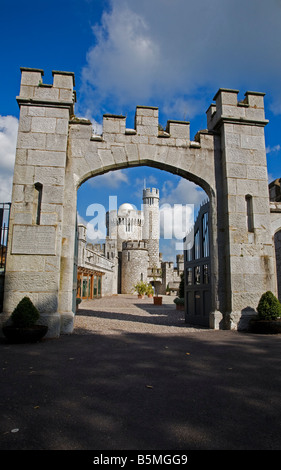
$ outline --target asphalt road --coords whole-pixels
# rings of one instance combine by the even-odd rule
[[[257,335],[227,331],[188,332],[184,330],[177,335],[139,333],[70,335],[33,344],[9,345],[2,339],[0,343],[0,381],[1,385],[0,404],[0,450],[91,450],[92,456],[101,451],[136,450],[154,451],[167,449],[176,451],[209,450],[280,450],[281,446],[281,353],[281,335]]]

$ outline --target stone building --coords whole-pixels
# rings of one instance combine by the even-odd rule
[[[91,269],[99,279],[101,285],[107,284],[99,290],[104,295],[121,293],[129,294],[134,292],[134,285],[139,281],[150,283],[154,286],[158,294],[165,294],[167,287],[174,291],[178,290],[181,274],[183,270],[183,255],[177,255],[177,267],[175,268],[173,262],[162,262],[162,256],[159,252],[159,239],[160,235],[159,222],[159,188],[143,189],[142,210],[137,210],[131,203],[123,203],[118,210],[112,210],[106,214],[107,237],[103,246],[86,244],[86,227],[79,225],[78,289],[81,283],[79,276],[83,267],[85,273],[85,263],[89,264],[86,269]],[[97,259],[103,264],[105,277],[101,273],[101,267],[95,264]]]
[[[281,302],[281,225],[280,221],[281,211],[281,194],[280,187],[281,177],[272,181],[269,185],[270,209],[271,214],[272,234],[274,242],[276,262],[276,268],[277,290],[277,296]]]
[[[105,255],[103,247],[98,244],[87,243],[86,228],[83,224],[78,224],[78,242],[77,265],[77,297],[83,299],[90,299],[102,297],[113,293],[112,288],[115,279],[114,266],[114,262],[108,259]]]
[[[158,107],[137,105],[134,130],[126,127],[126,116],[103,115],[102,135],[95,135],[92,122],[75,116],[75,78],[73,72],[53,71],[52,84],[43,82],[43,69],[21,68],[20,92],[17,100],[20,110],[6,260],[3,310],[0,320],[1,325],[9,320],[13,310],[23,296],[28,295],[40,311],[40,320],[49,326],[48,337],[55,337],[73,332],[77,283],[75,277],[75,262],[77,190],[89,178],[108,172],[133,166],[149,166],[176,174],[199,185],[206,193],[209,199],[210,288],[209,328],[247,329],[249,320],[255,313],[261,295],[268,289],[277,294],[276,261],[273,237],[281,228],[281,202],[269,200],[265,137],[264,128],[268,123],[264,111],[264,93],[247,90],[242,100],[238,95],[240,90],[219,88],[206,112],[206,130],[198,130],[193,141],[190,137],[190,122],[169,120],[164,133],[159,131]]]
[[[185,319],[187,323],[209,326],[209,316],[211,309],[210,249],[209,213],[210,209],[210,204],[208,200],[200,208],[197,218],[193,227],[184,240],[185,306]],[[270,234],[272,238],[275,251],[275,271],[277,286],[276,294],[280,302],[281,300],[281,209],[281,192],[280,188],[281,178],[277,178],[268,185],[270,208],[271,230]],[[250,242],[248,247],[245,242],[240,244],[240,257],[244,259],[244,252],[253,251],[255,239],[254,239],[255,229],[255,222],[251,207],[249,207],[249,199],[246,195],[244,203],[246,216],[246,222],[244,225],[244,231],[248,233]],[[258,283],[259,275],[259,269],[256,269],[255,275]],[[241,284],[246,276],[242,273],[240,276]]]

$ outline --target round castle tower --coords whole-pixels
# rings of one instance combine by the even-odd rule
[[[148,255],[147,247],[144,241],[131,240],[133,241],[129,241],[123,242],[122,247],[122,263],[121,286],[121,293],[126,294],[132,294],[134,291],[134,285],[141,280],[147,283],[147,274],[149,262]]]
[[[155,188],[149,188],[143,190],[143,212],[144,218],[143,233],[142,238],[146,243],[148,251],[149,259],[149,268],[160,268],[159,253],[159,238],[160,234],[159,225],[159,189]]]

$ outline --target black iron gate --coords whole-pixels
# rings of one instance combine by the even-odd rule
[[[184,240],[186,245],[184,254],[185,272],[185,322],[193,325],[200,325],[209,327],[209,314],[211,310],[211,288],[210,267],[209,225],[209,202],[205,202],[200,209],[194,227]]]

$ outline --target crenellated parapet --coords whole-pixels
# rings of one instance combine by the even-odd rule
[[[53,84],[47,84],[43,83],[44,70],[40,69],[21,67],[21,79],[20,94],[17,98],[19,105],[26,104],[37,106],[51,106],[51,105],[67,107],[71,108],[73,114],[73,106],[76,99],[73,89],[75,85],[74,72],[52,71],[53,79]]]
[[[269,121],[265,120],[264,107],[264,93],[254,92],[249,91],[244,94],[245,98],[238,102],[238,96],[239,90],[228,89],[220,88],[214,97],[215,103],[211,104],[207,111],[207,120],[208,130],[217,130],[220,125],[224,122],[235,123],[239,123],[253,125],[265,126]]]
[[[159,144],[161,139],[170,139],[171,143],[175,143],[175,139],[187,145],[190,141],[190,123],[187,121],[168,120],[165,131],[159,124],[158,107],[142,106],[137,106],[135,116],[135,125],[134,129],[126,128],[126,117],[122,115],[105,114],[103,117],[103,132],[102,136],[104,140],[109,135],[115,135],[119,134],[129,136],[138,136],[141,138],[149,138],[149,142],[153,138],[159,139]],[[94,136],[94,140],[102,140],[102,138],[98,136]],[[167,142],[163,142],[163,144],[167,144]]]
[[[124,241],[122,244],[122,250],[147,250],[147,244],[145,241],[141,240],[131,240],[127,241]]]

